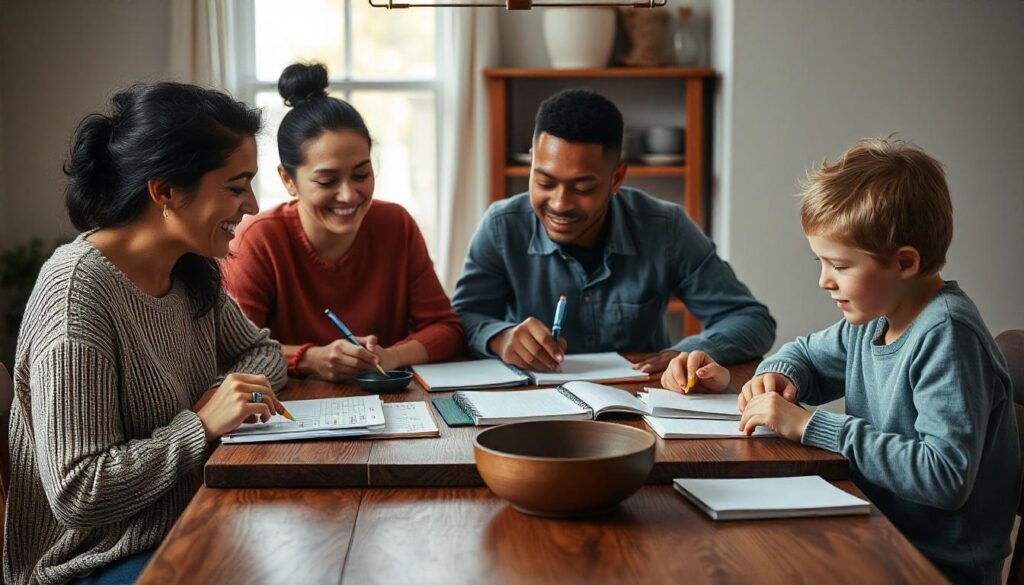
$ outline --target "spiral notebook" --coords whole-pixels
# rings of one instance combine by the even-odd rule
[[[561,384],[572,381],[583,381],[613,383],[620,382],[641,382],[649,380],[649,374],[633,369],[631,362],[614,351],[604,353],[572,354],[566,355],[559,372],[540,372],[524,371],[496,359],[417,365],[412,367],[414,375],[422,387],[431,392],[449,391],[472,388],[497,388],[534,385]]]
[[[482,426],[537,420],[589,420],[608,412],[617,412],[637,414],[649,414],[650,408],[628,391],[589,382],[575,381],[566,383],[556,388],[497,392],[475,391],[458,391],[451,397],[455,404],[470,417],[475,425]]]

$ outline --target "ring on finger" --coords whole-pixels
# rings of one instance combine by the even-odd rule
[[[263,393],[261,392],[256,391],[251,393],[251,402],[255,403],[259,403],[263,401]]]

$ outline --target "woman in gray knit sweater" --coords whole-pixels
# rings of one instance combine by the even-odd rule
[[[285,370],[279,345],[248,321],[221,288],[217,258],[224,256],[241,216],[258,211],[250,183],[257,169],[255,136],[260,126],[260,113],[218,92],[180,84],[139,85],[114,95],[110,115],[91,114],[78,126],[65,169],[69,182],[65,199],[72,222],[85,233],[59,249],[44,266],[28,304],[18,342],[14,372],[15,392],[11,428],[12,481],[4,529],[4,578],[9,584],[82,582],[131,583],[194,493],[190,472],[202,464],[213,442],[244,420],[268,419],[281,408],[271,389],[284,384]]]

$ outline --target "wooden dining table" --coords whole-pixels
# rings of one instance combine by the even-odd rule
[[[440,437],[412,439],[336,440],[218,446],[205,467],[205,486],[201,488],[149,562],[139,584],[489,583],[512,584],[553,583],[943,583],[943,577],[875,507],[865,516],[715,522],[666,485],[675,477],[750,477],[820,475],[853,494],[864,497],[847,478],[847,462],[837,455],[777,438],[737,439],[657,440],[655,467],[646,485],[611,511],[580,519],[539,518],[518,512],[483,486],[473,462],[472,444],[479,428],[447,426],[439,416]],[[357,395],[363,392],[354,386],[295,379],[279,395],[285,400]],[[432,395],[414,383],[407,391],[380,395],[387,402],[429,400]],[[732,393],[753,373],[753,363],[732,366]],[[609,420],[645,429],[642,420],[622,416]],[[635,392],[645,384],[615,385]]]
[[[473,441],[481,429],[477,427],[449,427],[439,419],[440,436],[436,438],[357,440],[322,440],[276,443],[223,445],[217,448],[205,466],[205,486],[221,488],[288,487],[388,487],[405,486],[428,487],[484,485],[474,463]],[[657,440],[655,464],[647,483],[667,483],[677,477],[749,477],[819,475],[830,480],[847,479],[848,467],[844,458],[836,454],[778,438],[753,439]],[[292,379],[279,396],[286,400],[365,395],[364,391],[352,384],[339,385],[315,380]],[[429,393],[414,381],[407,390],[379,395],[385,402],[430,401],[431,397],[451,393]],[[738,393],[741,386],[753,374],[756,364],[751,362],[730,367],[732,378],[728,392]],[[637,416],[611,415],[601,419],[645,429],[645,423]],[[646,386],[660,385],[657,379],[646,383],[618,384],[614,386],[635,392]]]

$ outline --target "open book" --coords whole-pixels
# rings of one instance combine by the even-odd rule
[[[566,383],[557,388],[500,392],[460,391],[453,395],[454,402],[473,419],[475,425],[482,426],[537,420],[589,420],[607,412],[619,412],[639,414],[649,414],[649,407],[627,391],[589,382],[574,381]]]
[[[415,377],[425,389],[432,392],[457,390],[468,388],[496,388],[532,385],[560,384],[571,381],[610,382],[640,382],[649,380],[649,374],[633,369],[630,361],[615,352],[586,354],[567,354],[561,366],[561,371],[549,373],[523,371],[496,359],[417,365],[412,367]]]
[[[382,403],[377,395],[356,397],[289,401],[282,402],[296,418],[297,422],[292,422],[278,415],[266,423],[243,424],[237,430],[222,437],[222,443],[249,443],[347,437],[356,438],[405,438],[439,436],[439,429],[431,411],[426,402]],[[349,420],[337,418],[337,412],[348,412]],[[368,424],[357,424],[361,415],[357,411],[362,411]]]
[[[741,479],[675,479],[674,488],[712,518],[716,520],[781,518],[811,516],[870,514],[870,504],[832,485],[818,476]]]

